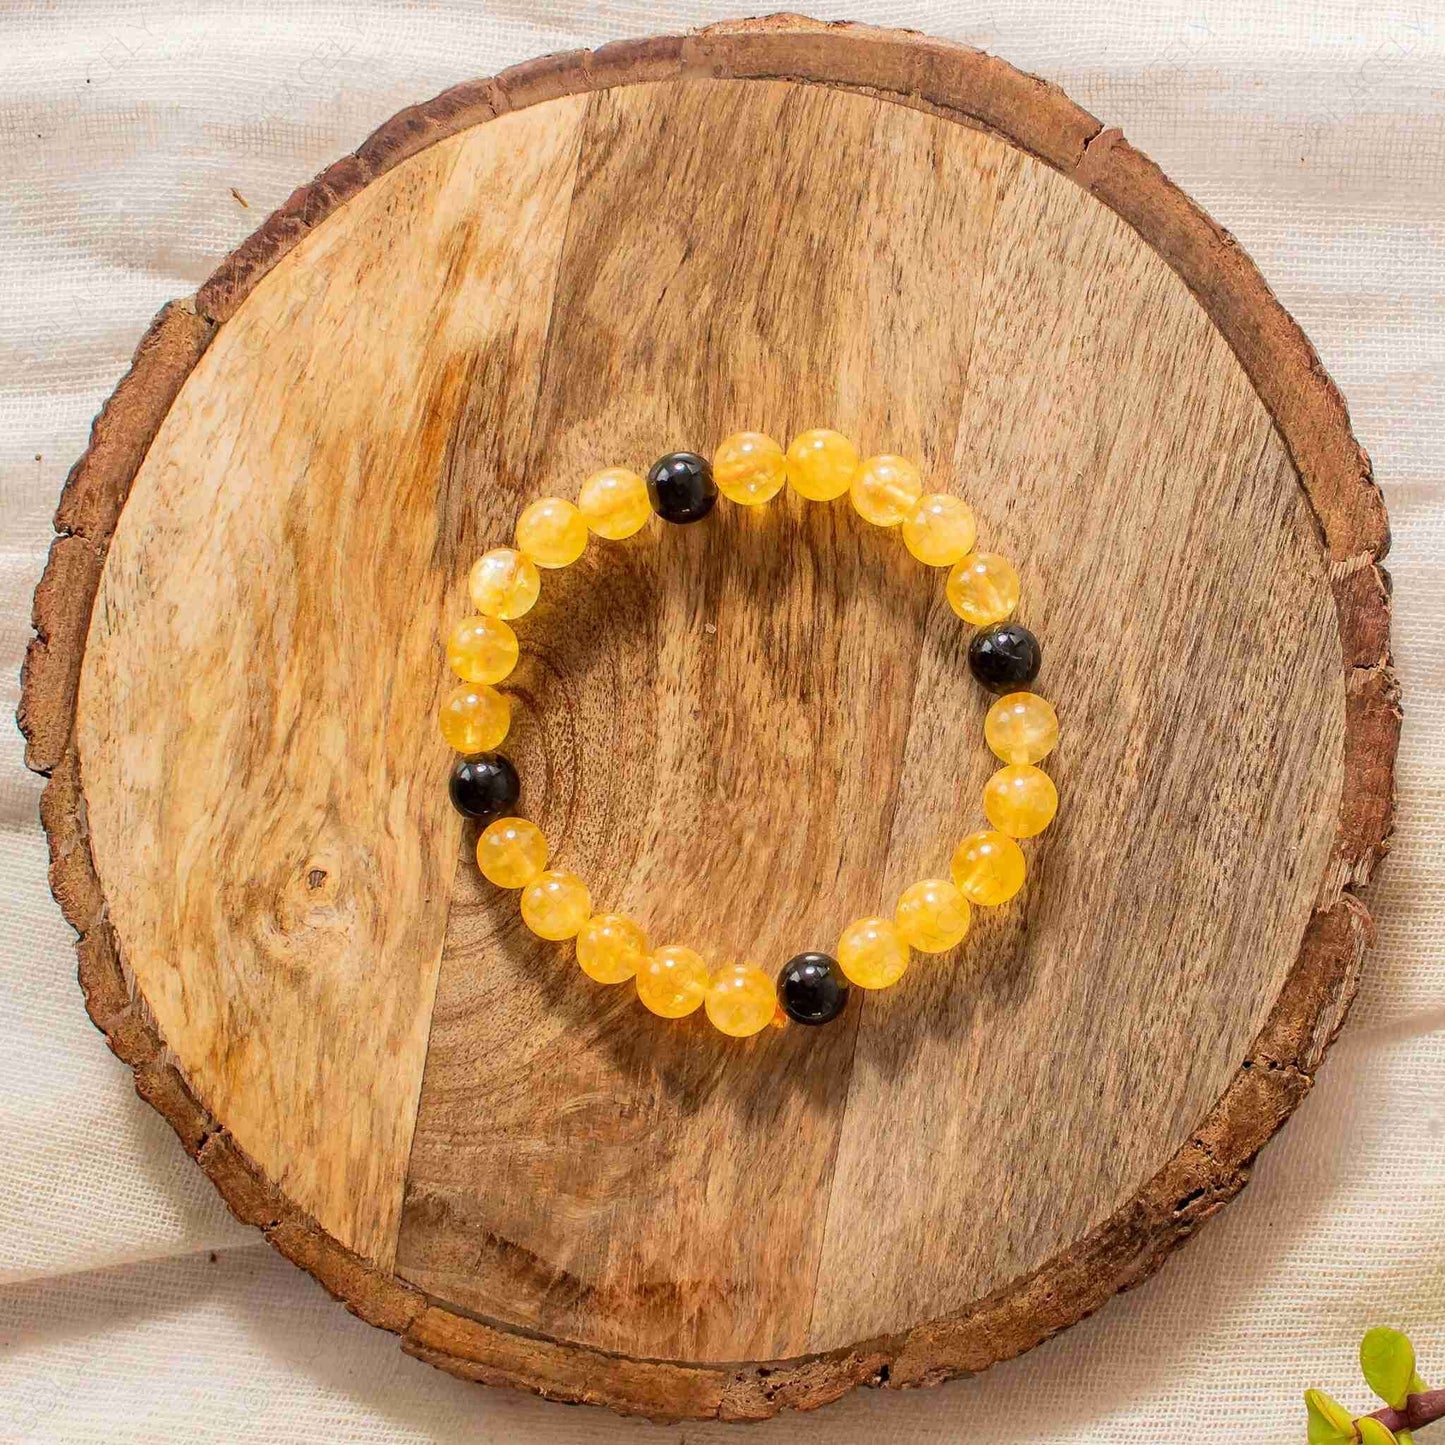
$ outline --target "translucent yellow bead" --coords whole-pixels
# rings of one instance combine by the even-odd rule
[[[471,754],[494,750],[505,739],[510,725],[510,699],[490,686],[482,684],[464,684],[448,694],[441,705],[439,720],[441,731],[448,745],[460,753]]]
[[[1025,882],[1026,868],[1023,853],[1013,839],[1000,832],[984,830],[970,835],[960,843],[951,860],[950,870],[953,881],[970,902],[983,906],[998,906],[1014,896]]]
[[[609,468],[594,474],[587,479],[580,490],[577,504],[588,528],[597,536],[610,540],[621,540],[636,534],[652,516],[652,510],[645,481],[640,475],[623,468]]]
[[[758,1033],[772,1022],[778,1006],[776,988],[772,978],[750,963],[731,963],[723,966],[710,980],[705,999],[705,1007],[709,1019],[717,1029],[728,1036],[742,1038]]]
[[[853,443],[840,433],[826,429],[814,429],[803,432],[793,439],[787,450],[785,461],[788,482],[794,491],[806,499],[820,501],[833,500],[847,492],[859,464],[859,455]]]
[[[763,433],[741,432],[728,437],[719,444],[713,458],[714,479],[720,491],[733,502],[750,506],[760,505],[772,499],[782,487],[786,478],[785,456],[778,443]]]
[[[945,952],[960,943],[968,933],[971,919],[970,904],[956,885],[944,879],[925,879],[911,886],[900,896],[895,915],[895,924],[901,938],[911,949],[930,954]]]
[[[490,550],[474,563],[469,579],[470,594],[478,612],[487,616],[511,620],[523,616],[534,605],[540,590],[540,578],[535,565],[530,559],[512,548],[501,547]]]
[[[841,935],[837,950],[837,960],[845,976],[853,983],[863,988],[874,989],[890,986],[900,978],[909,965],[909,949],[891,920],[880,917],[865,917],[852,922]]]
[[[509,889],[523,888],[537,879],[545,867],[548,857],[548,848],[544,835],[536,825],[525,819],[511,817],[496,820],[487,826],[479,836],[476,850],[479,869],[485,878],[496,886]]]
[[[521,915],[526,926],[539,937],[553,941],[560,941],[577,936],[591,916],[591,901],[589,891],[580,878],[567,871],[546,871],[523,889],[520,901]]]
[[[492,684],[502,681],[511,673],[518,659],[519,649],[516,635],[507,623],[497,618],[478,615],[464,619],[452,631],[447,644],[447,661],[452,670],[466,682]]]
[[[591,917],[577,935],[576,954],[579,965],[586,975],[598,983],[613,984],[632,978],[646,953],[647,941],[645,932],[635,921],[621,914],[602,914]]]
[[[985,626],[1006,619],[1018,605],[1020,591],[1019,576],[1008,559],[998,554],[976,553],[964,557],[951,570],[946,582],[946,597],[957,615],[973,626]]]
[[[703,1004],[709,985],[708,970],[702,957],[689,948],[675,945],[661,948],[643,960],[636,973],[636,988],[640,1001],[653,1013],[666,1018],[679,1018],[691,1013]]]
[[[586,521],[576,506],[562,498],[546,497],[533,502],[523,511],[516,524],[516,546],[539,567],[551,569],[566,567],[577,560],[585,549],[588,533]]]
[[[1036,763],[1056,746],[1058,738],[1058,719],[1053,707],[1043,698],[1028,692],[1014,692],[1000,698],[989,708],[984,725],[985,739],[991,751],[1005,763],[1014,764]]]
[[[922,480],[918,467],[906,458],[887,454],[872,457],[863,462],[851,481],[850,492],[854,507],[865,520],[883,527],[900,526],[911,516],[918,504],[922,493]]]
[[[902,527],[903,540],[909,552],[920,561],[931,566],[952,566],[970,553],[976,539],[976,523],[973,511],[962,498],[946,494],[929,494],[921,499]]]
[[[984,786],[984,812],[995,829],[1014,838],[1032,837],[1043,831],[1055,817],[1058,805],[1058,794],[1052,779],[1040,769],[1028,764],[1013,764],[996,771]]]

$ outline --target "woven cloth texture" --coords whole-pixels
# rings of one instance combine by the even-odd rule
[[[1245,245],[1339,382],[1387,497],[1394,530],[1395,642],[1406,707],[1396,845],[1372,892],[1381,927],[1350,1022],[1300,1113],[1262,1157],[1251,1187],[1151,1281],[1045,1346],[982,1377],[919,1393],[860,1391],[828,1410],[759,1427],[776,1443],[1303,1441],[1302,1388],[1315,1383],[1366,1409],[1353,1350],[1367,1325],[1390,1322],[1413,1333],[1427,1379],[1445,1384],[1445,702],[1445,12],[1439,5],[1288,0],[1143,0],[1121,7],[1073,0],[853,0],[812,13],[910,27],[981,46],[1052,80],[1143,149]],[[738,13],[729,5],[628,0],[496,0],[489,4],[235,0],[227,4],[7,0],[0,12],[0,683],[10,713],[59,486],[147,322],[164,300],[189,293],[270,208],[396,110],[458,81],[552,50],[689,27]],[[359,1323],[231,1217],[84,1018],[70,934],[48,893],[34,779],[13,726],[0,731],[0,1436],[20,1441],[711,1441],[737,1438],[727,1426],[652,1427],[458,1382],[402,1356],[394,1338]]]

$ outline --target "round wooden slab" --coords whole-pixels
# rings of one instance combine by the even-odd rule
[[[412,1353],[461,1374],[657,1415],[749,1418],[832,1399],[856,1383],[926,1383],[1019,1353],[1139,1279],[1243,1183],[1251,1157],[1300,1099],[1350,1000],[1369,917],[1354,895],[1387,841],[1399,709],[1389,664],[1384,511],[1338,395],[1245,256],[1142,156],[1052,88],[980,53],[919,36],[780,18],[546,59],[406,111],[285,205],[192,298],[162,312],[69,482],[38,603],[22,716],[46,790],[56,892],[76,928],[90,1013],[239,1215]],[[726,1041],[700,1020],[664,1024],[520,927],[513,898],[482,886],[445,792],[440,635],[462,613],[469,560],[507,537],[523,500],[748,426],[782,437],[819,424],[921,459],[932,487],[969,496],[988,543],[1016,557],[1062,725],[1059,823],[1030,849],[1031,883],[952,956],[919,959],[898,988],[856,1000],[838,1026]],[[991,769],[960,627],[932,574],[842,503],[802,506],[790,494],[764,510],[592,547],[524,622],[513,741],[528,810],[602,903],[645,919],[652,936],[774,966],[946,865]]]

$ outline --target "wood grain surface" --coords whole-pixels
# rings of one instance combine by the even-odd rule
[[[460,825],[439,784],[450,757],[435,728],[438,628],[460,605],[463,566],[481,544],[470,490],[510,427],[526,435],[571,181],[581,100],[551,106],[544,127],[519,118],[436,147],[351,203],[345,219],[299,246],[209,347],[148,452],[111,546],[82,674],[77,737],[100,878],[133,975],[185,1077],[265,1172],[345,1245],[385,1266],[392,1260]]]
[[[507,477],[568,495],[587,471],[758,426],[783,437],[820,422],[923,461],[932,486],[970,496],[989,544],[1018,559],[1066,739],[1051,764],[1065,800],[1060,826],[1036,846],[1028,895],[981,920],[957,954],[919,962],[898,989],[860,998],[841,1028],[726,1042],[705,1024],[661,1025],[620,990],[600,994],[463,860],[445,950],[397,1259],[402,1277],[466,1308],[615,1351],[688,1359],[769,1358],[835,1348],[957,1308],[1039,1264],[1113,1212],[1178,1146],[1219,1094],[1273,1002],[1311,909],[1335,828],[1344,710],[1333,607],[1311,519],[1268,416],[1217,330],[1164,262],[1078,187],[993,137],[876,100],[774,81],[616,89],[589,101],[530,444],[474,483],[499,539],[516,504]],[[599,899],[645,920],[654,937],[775,966],[945,867],[955,839],[981,822],[986,698],[966,671],[967,637],[932,574],[843,504],[809,508],[788,497],[758,516],[726,508],[713,525],[595,550],[586,567],[546,584],[547,604],[518,626],[527,651],[513,751],[528,785],[526,806]],[[667,217],[667,227],[617,225],[618,215]]]
[[[62,499],[21,708],[33,765],[45,770],[55,892],[78,931],[89,1010],[237,1213],[415,1355],[466,1376],[651,1414],[749,1418],[824,1403],[857,1383],[925,1384],[1023,1350],[1145,1274],[1243,1184],[1251,1157],[1300,1099],[1350,1000],[1370,920],[1354,894],[1387,840],[1399,709],[1389,661],[1384,512],[1336,392],[1245,256],[1117,134],[1002,61],[919,37],[781,17],[543,60],[405,112],[285,205],[145,341]],[[539,493],[573,494],[586,472],[757,427],[783,438],[814,424],[919,458],[933,487],[969,497],[987,542],[1017,559],[1064,739],[1048,764],[1064,800],[1019,899],[828,1030],[771,1030],[745,1043],[648,1016],[625,989],[599,990],[480,880],[443,789],[448,756],[434,730],[442,627],[464,608],[464,567]],[[848,508],[782,498],[765,510],[591,547],[522,623],[513,738],[526,807],[602,903],[642,918],[654,938],[774,966],[946,865],[991,769],[962,628],[932,574]]]

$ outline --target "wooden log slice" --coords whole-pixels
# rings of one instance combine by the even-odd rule
[[[1244,254],[1145,159],[1053,88],[978,52],[908,34],[780,17],[541,60],[404,112],[283,206],[200,290],[160,315],[65,489],[22,704],[32,765],[44,772],[56,894],[76,928],[89,1011],[237,1213],[410,1352],[462,1375],[659,1416],[751,1418],[832,1400],[856,1383],[924,1384],[1019,1353],[1144,1276],[1241,1186],[1253,1155],[1301,1098],[1350,1000],[1369,919],[1356,894],[1388,839],[1399,710],[1389,658],[1384,509],[1337,392]],[[757,427],[781,438],[819,424],[920,459],[932,487],[969,496],[988,544],[1015,557],[1061,719],[1059,823],[1033,846],[1026,894],[831,1027],[724,1040],[700,1018],[667,1025],[521,928],[514,898],[483,886],[445,792],[440,635],[465,609],[465,569],[535,494],[573,494],[585,473]],[[961,629],[932,574],[843,503],[805,506],[788,494],[765,510],[591,547],[524,622],[513,742],[528,809],[601,903],[645,919],[652,936],[774,966],[946,865],[991,769]]]

